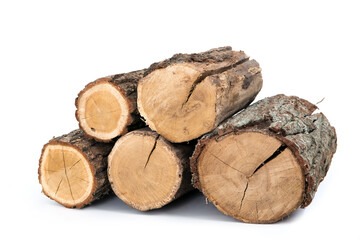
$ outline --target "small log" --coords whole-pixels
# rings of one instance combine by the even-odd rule
[[[113,145],[112,143],[99,143],[84,137],[83,131],[78,129],[59,137],[52,139],[43,147],[40,159],[38,172],[39,176],[39,181],[42,186],[42,190],[45,195],[66,207],[71,208],[76,207],[81,208],[106,195],[111,192],[111,188],[107,178],[107,157],[110,152]]]
[[[117,196],[130,206],[141,211],[145,211],[162,207],[172,201],[192,190],[189,160],[194,148],[194,144],[172,144],[161,136],[147,128],[133,131],[121,137],[116,143],[109,156],[108,167],[108,176],[113,190]]]
[[[271,223],[282,219],[300,206],[304,208],[310,204],[320,183],[324,178],[329,168],[332,157],[336,150],[337,142],[335,130],[322,113],[312,114],[317,107],[305,100],[291,96],[278,95],[273,97],[266,98],[250,106],[222,123],[212,132],[204,136],[199,140],[191,160],[191,166],[194,186],[202,191],[207,198],[222,212],[227,215],[245,222],[258,223]]]
[[[223,47],[196,54],[177,54],[166,60],[152,65],[146,71],[138,86],[138,106],[140,114],[144,117],[150,128],[163,136],[168,140],[176,143],[188,141],[197,138],[203,134],[212,130],[222,121],[252,102],[262,87],[262,81],[261,70],[258,63],[254,60],[249,60],[248,56],[242,51],[232,51],[231,47]]]
[[[90,83],[78,94],[75,103],[77,109],[75,114],[79,124],[79,126],[84,132],[87,137],[96,139],[98,141],[109,142],[114,138],[134,129],[140,128],[146,126],[140,118],[136,105],[138,80],[143,77],[145,70],[140,70],[133,72],[115,75],[98,79],[95,81]]]

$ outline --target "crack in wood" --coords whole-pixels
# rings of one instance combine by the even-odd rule
[[[274,153],[258,166],[252,174],[248,177],[245,178],[247,178],[247,182],[244,190],[243,193],[242,199],[241,199],[239,212],[241,211],[243,203],[248,187],[250,179],[254,174],[266,164],[277,157],[278,156],[288,147],[285,145],[281,145]],[[258,213],[257,204],[256,206],[256,211],[257,217],[258,219]],[[272,212],[272,209],[271,210]]]
[[[182,107],[187,103],[194,91],[197,86],[206,78],[212,75],[220,74],[237,66],[244,63],[249,60],[249,58],[245,58],[231,65],[224,67],[216,69],[203,72],[193,83],[191,87],[188,95],[185,101],[182,105]]]
[[[144,169],[144,171],[147,166],[152,155],[152,154],[154,151],[156,147],[158,139],[160,135],[156,135],[158,136],[155,138],[155,141],[153,147],[150,152],[148,156],[147,160],[145,164]]]
[[[250,177],[252,176],[258,171],[266,164],[277,157],[279,155],[288,147],[285,145],[281,145],[274,153],[258,166],[250,176]]]
[[[87,183],[88,183],[90,182],[86,180],[79,177],[75,177]]]
[[[243,201],[245,197],[247,189],[248,189],[249,181],[248,179],[247,182],[247,183],[243,192],[243,195],[241,200],[239,212],[241,212],[242,204],[243,206]]]
[[[256,204],[255,207],[256,205],[255,211],[256,209],[256,220],[258,223],[258,203],[256,200]]]
[[[89,98],[93,101],[95,107],[99,113],[102,113],[101,107],[100,109],[98,105],[96,102],[93,98]]]
[[[56,196],[61,184],[63,180],[63,179],[62,177],[58,185],[54,196]]]
[[[219,161],[227,166],[240,173],[244,175],[246,175],[244,173],[237,169],[233,167],[227,163],[222,160],[218,157],[212,153],[211,152],[209,153]]]
[[[66,163],[65,164],[64,150],[62,146],[62,152],[64,167],[65,176],[67,180],[71,196],[73,200],[74,201],[75,201],[73,195],[69,179],[67,174]]]
[[[70,170],[78,163],[82,160],[80,159],[72,165],[69,169]]]

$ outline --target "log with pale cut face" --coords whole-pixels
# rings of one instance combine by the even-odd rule
[[[211,200],[217,203],[217,207],[223,212],[241,220],[248,222],[271,222],[288,215],[288,213],[298,208],[302,201],[305,188],[305,180],[301,168],[292,152],[276,138],[256,132],[245,132],[239,134],[226,136],[216,142],[211,142],[207,145],[198,159],[199,179],[203,192]]]
[[[190,169],[189,166],[189,158],[195,145],[191,144],[173,144],[149,129],[141,129],[129,133],[121,137],[116,143],[109,156],[108,175],[112,188],[117,196],[130,206],[139,210],[145,211],[162,207],[177,198],[192,190]]]
[[[335,130],[322,113],[313,114],[316,106],[303,99],[281,95],[272,97],[261,100],[223,122],[213,131],[200,139],[191,160],[194,186],[201,190],[208,199],[222,212],[227,215],[245,222],[258,223],[269,223],[279,221],[301,206],[305,207],[310,204],[320,183],[325,177],[336,149],[336,135]]]
[[[40,169],[44,192],[57,201],[69,206],[75,206],[84,201],[88,198],[94,186],[94,181],[90,164],[85,158],[83,154],[77,149],[67,145],[57,144],[52,143],[46,146],[42,157]]]
[[[112,143],[98,143],[93,140],[85,138],[82,130],[75,130],[70,133],[54,139],[44,146],[40,159],[39,170],[39,181],[42,186],[44,194],[62,205],[70,208],[75,207],[80,208],[104,196],[110,192],[110,186],[108,182],[106,171],[107,161],[107,157],[113,145]]]
[[[171,58],[151,66],[147,71],[144,78],[139,81],[137,102],[140,114],[143,116],[150,128],[163,136],[168,140],[176,143],[188,141],[195,139],[212,130],[222,121],[252,102],[262,87],[262,81],[261,70],[258,63],[254,60],[249,60],[248,56],[242,51],[232,51],[230,47],[211,49],[206,52],[195,54],[176,54]]]
[[[136,90],[139,79],[143,76],[144,70],[140,70],[138,71],[101,78],[88,84],[79,94],[75,104],[77,108],[76,115],[80,127],[88,137],[96,139],[97,141],[108,142],[117,137],[124,134],[129,131],[144,126],[137,111],[136,104]]]

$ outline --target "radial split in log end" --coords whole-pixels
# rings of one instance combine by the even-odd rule
[[[81,208],[90,203],[93,199],[93,195],[97,186],[95,175],[95,171],[86,156],[77,148],[70,144],[49,141],[51,142],[44,146],[40,160],[39,169],[39,181],[42,186],[42,190],[45,195],[66,207],[72,208],[74,207]]]
[[[269,223],[278,221],[288,215],[300,206],[304,199],[305,185],[304,175],[301,167],[291,150],[279,140],[273,136],[255,132],[239,132],[235,134],[229,134],[220,138],[207,140],[207,143],[197,157],[196,163],[192,162],[192,169],[197,181],[195,186],[199,188],[210,201],[222,212],[227,215],[245,222],[262,223]],[[195,161],[194,157],[191,161]]]
[[[80,128],[82,128],[88,137],[96,139],[97,141],[108,142],[114,138],[127,132],[127,127],[132,121],[131,113],[134,109],[133,103],[127,98],[125,96],[125,92],[119,87],[110,82],[110,77],[99,79],[96,81],[87,85],[79,94],[75,104],[77,108],[76,115]]]
[[[200,83],[195,83],[197,79],[201,77],[201,72],[188,64],[178,64],[162,69],[156,71],[145,79],[146,83],[138,85],[138,107],[150,128],[158,132],[172,142],[182,142],[194,139],[206,132],[211,131],[215,123],[215,107],[216,99],[215,88],[207,81]],[[166,91],[163,87],[166,86]]]
[[[190,175],[189,168],[185,171],[183,161],[184,153],[188,158],[192,152],[187,150],[182,151],[172,145],[162,137],[151,131],[138,130],[129,133],[122,137],[118,140],[109,156],[108,169],[109,180],[113,190],[117,196],[130,206],[141,211],[145,211],[162,207],[179,196],[191,190]]]

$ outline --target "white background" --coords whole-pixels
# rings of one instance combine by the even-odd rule
[[[133,239],[137,238],[156,239],[213,239],[290,239],[360,239],[359,182],[359,111],[360,7],[357,1],[227,1],[131,1],[127,3],[119,1],[0,1],[0,37],[1,169],[1,188],[0,207],[1,224],[0,239],[18,239],[22,237],[41,239]],[[132,209],[114,197],[100,202],[81,210],[64,208],[44,196],[37,179],[37,166],[42,146],[51,138],[68,132],[76,128],[74,100],[80,90],[89,82],[103,76],[140,69],[180,52],[185,53],[199,52],[226,45],[232,46],[234,50],[243,50],[259,62],[263,70],[264,86],[257,99],[281,93],[299,96],[315,103],[326,97],[318,106],[336,128],[338,137],[338,148],[327,176],[319,188],[313,203],[306,210],[299,209],[281,223],[263,225],[245,224],[223,215],[210,204],[206,205],[200,193],[194,193],[159,210],[143,213]]]

